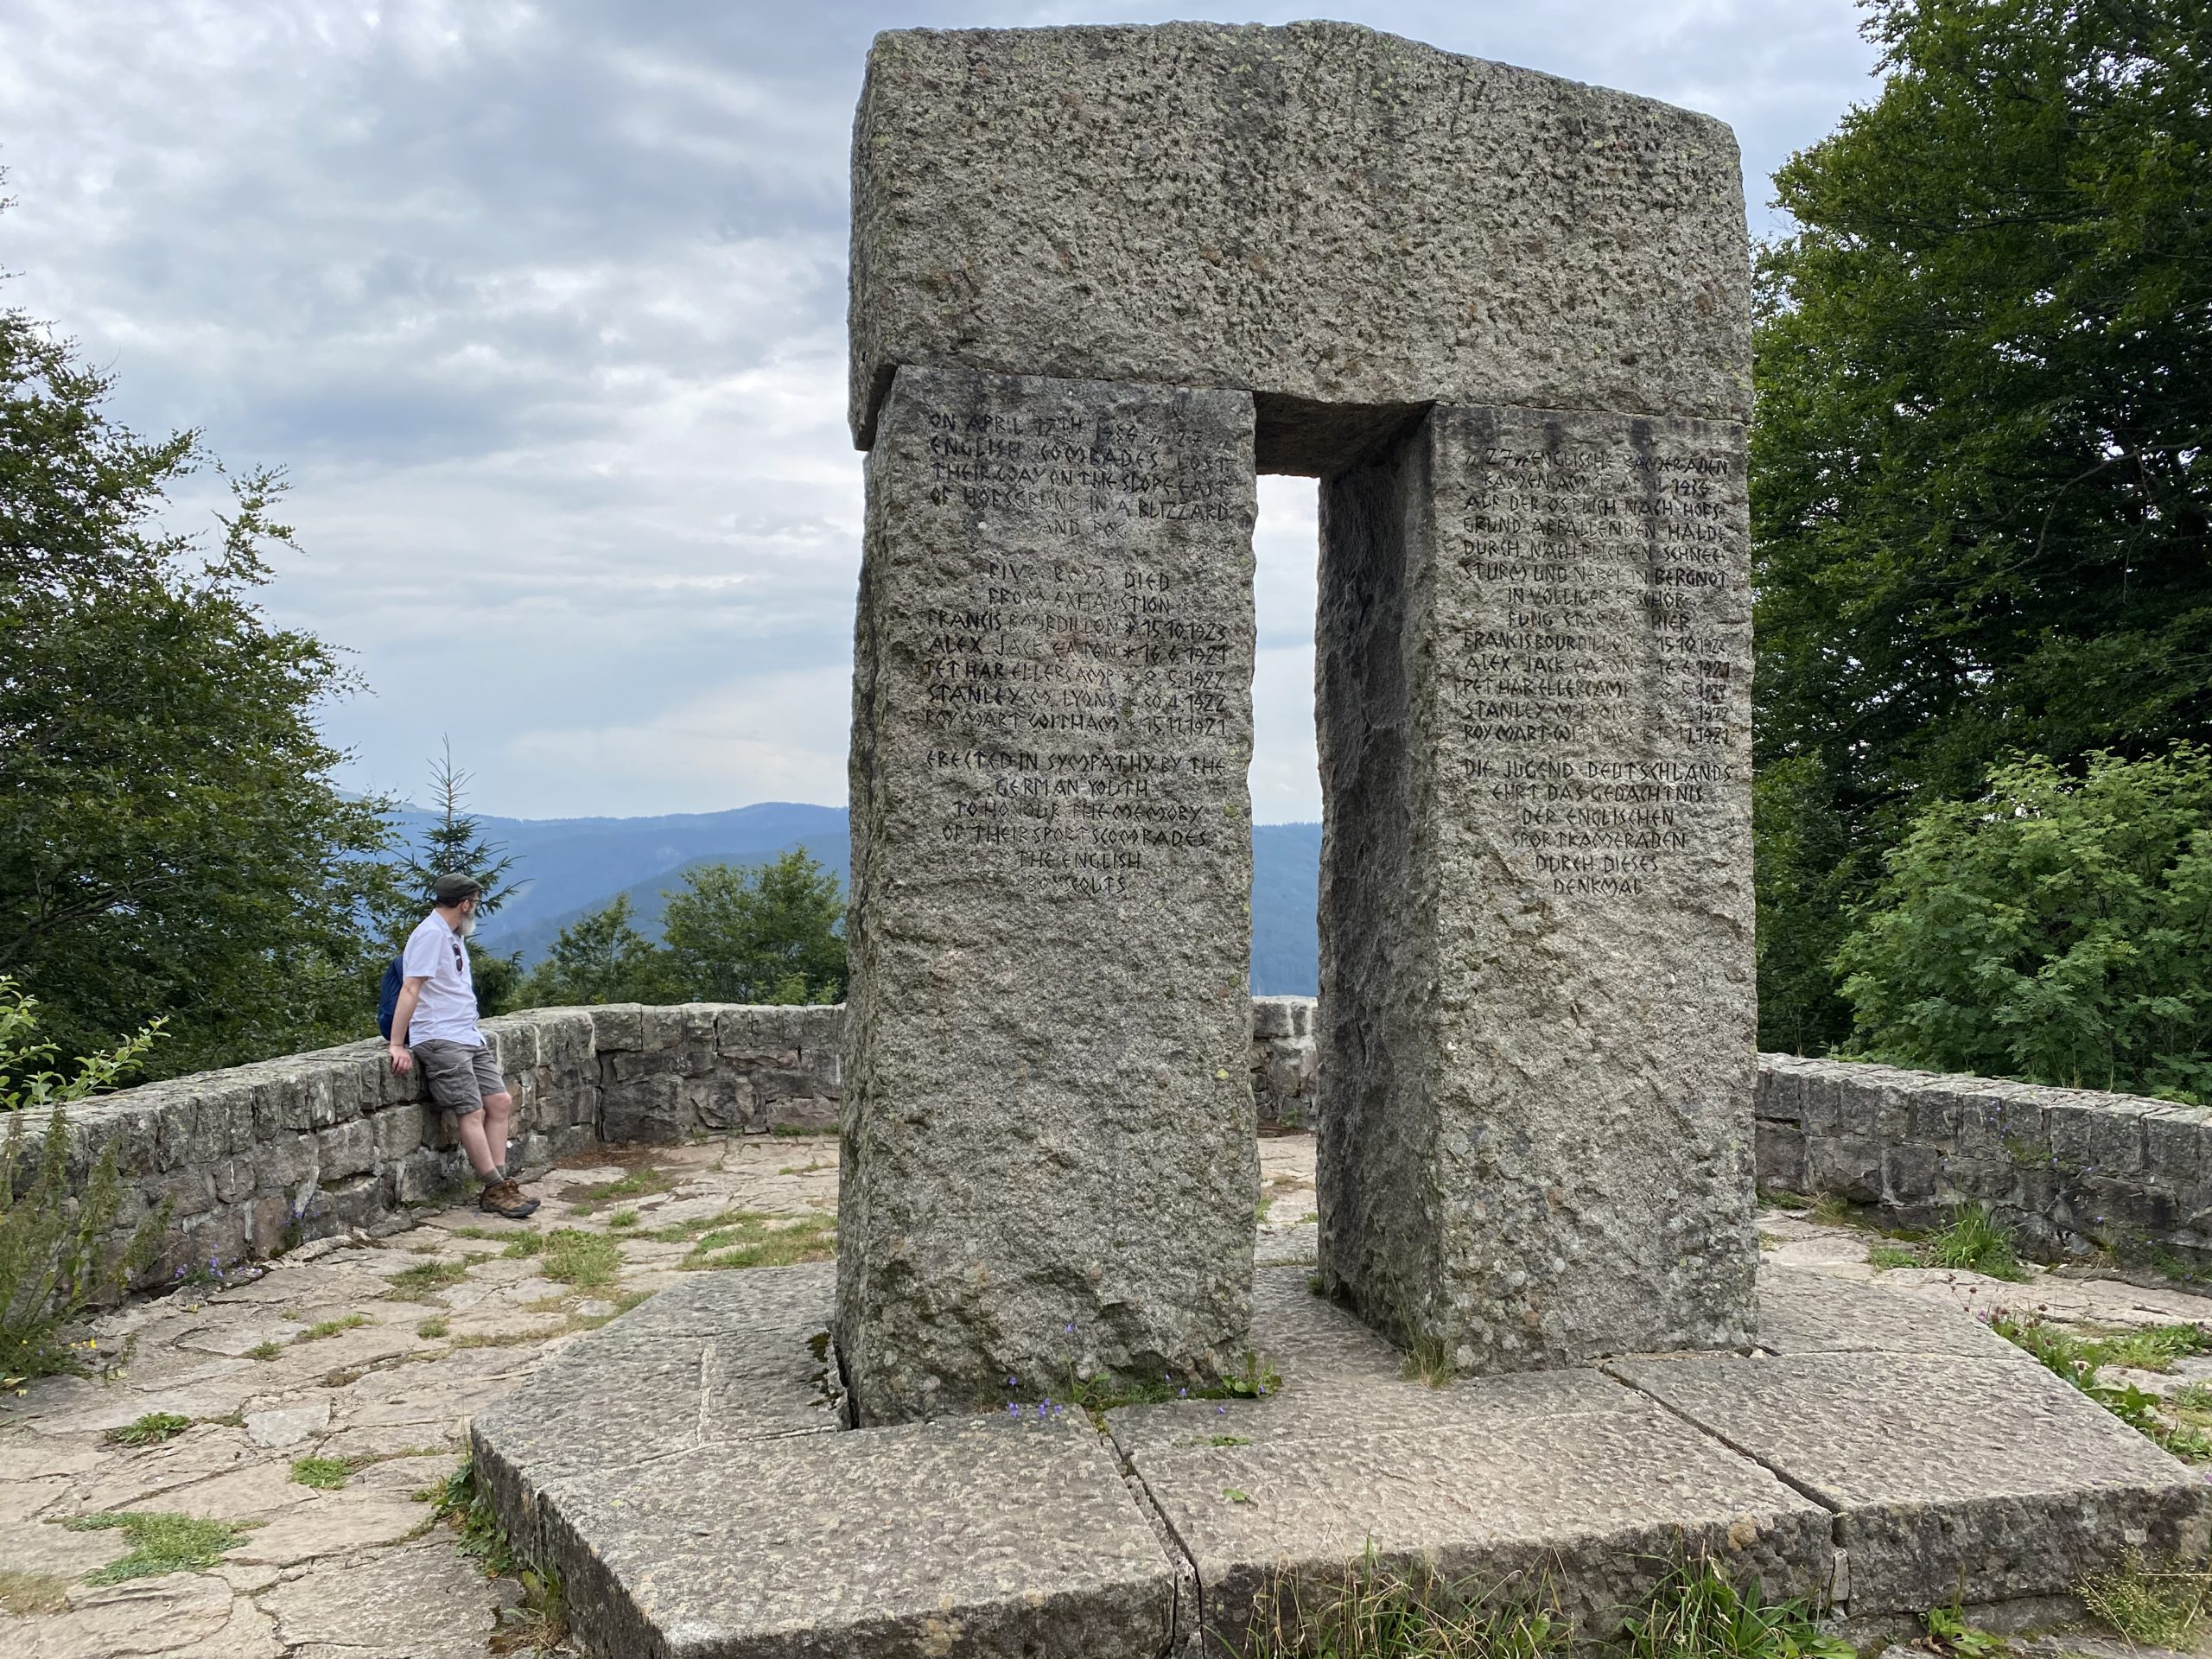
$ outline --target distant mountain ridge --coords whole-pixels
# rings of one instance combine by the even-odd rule
[[[763,803],[720,812],[634,818],[523,819],[480,816],[483,833],[516,859],[517,891],[480,927],[479,941],[500,953],[521,951],[526,965],[543,958],[563,928],[627,893],[641,932],[658,938],[665,890],[681,887],[686,869],[708,861],[757,865],[798,847],[848,882],[849,843],[846,810],[793,803]],[[1317,823],[1255,825],[1252,983],[1255,995],[1314,995],[1318,976],[1315,912],[1320,829]],[[411,842],[435,815],[410,805],[395,814],[403,834]]]

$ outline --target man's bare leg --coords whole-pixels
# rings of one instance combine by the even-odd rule
[[[511,1094],[504,1091],[484,1097],[482,1116],[486,1121],[485,1134],[500,1178],[506,1177],[510,1150],[509,1133],[512,1116],[512,1099]]]
[[[456,1122],[456,1131],[472,1166],[479,1179],[489,1183],[503,1179],[499,1160],[493,1155],[486,1121],[490,1114],[486,1110],[460,1116]]]

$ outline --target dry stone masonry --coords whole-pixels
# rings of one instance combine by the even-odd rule
[[[1208,593],[1139,588],[1118,617],[1125,648],[1189,648],[1180,621],[1249,613],[1241,535],[1205,509],[1248,499],[1250,467],[1325,479],[1319,720],[1325,737],[1321,1070],[1336,1094],[1320,1186],[1325,1287],[1392,1337],[1441,1344],[1463,1370],[1512,1371],[1642,1348],[1741,1346],[1753,1322],[1746,532],[1741,423],[1749,409],[1748,251],[1733,137],[1709,118],[1339,24],[886,33],[873,49],[854,141],[851,425],[869,461],[869,531],[856,664],[853,989],[839,1332],[863,1421],[900,1419],[988,1393],[1001,1357],[1038,1350],[1059,1308],[1128,1309],[1097,1358],[1141,1352],[1154,1297],[1191,1279],[1174,1255],[1185,1210],[1098,1224],[1127,1181],[1111,1156],[1045,1210],[1019,1197],[1060,1147],[1089,1146],[1154,1109],[1176,1126],[1135,1183],[1147,1195],[1195,1181],[1211,1200],[1244,1178],[1191,1160],[1246,1094],[1212,1011],[1222,953],[1243,950],[1243,919],[1183,875],[1096,894],[1095,932],[1070,928],[1061,844],[957,839],[1005,832],[1052,835],[1062,818],[979,814],[987,776],[1050,786],[1074,746],[991,744],[985,717],[1033,722],[1039,710],[968,660],[1003,653],[988,573],[1009,561],[1132,567],[1124,549],[1220,529]],[[1153,519],[1105,510],[1121,449],[1168,447],[1180,400],[1246,411],[1252,445],[1197,442]],[[1077,973],[1096,976],[1096,1020],[1161,1069],[1157,1102],[1103,1080],[1106,1038],[1055,1009]],[[1173,1351],[1201,1365],[1240,1329],[1236,1287],[1209,1278]],[[1247,692],[1233,675],[1217,688],[1233,729],[1189,751],[1233,765]],[[1114,740],[1178,686],[1125,683]],[[1246,863],[1246,825],[1230,811],[1210,871]],[[1120,398],[1134,442],[1109,444],[1102,412]],[[1071,626],[1050,672],[1092,662]],[[1171,890],[1180,917],[1151,918],[1145,895]],[[1096,1249],[1153,1238],[1115,1265]]]
[[[1109,1370],[1219,1374],[1245,1344],[1258,1177],[1249,1065],[1249,952],[1253,410],[1244,393],[901,368],[882,410],[868,469],[868,519],[855,647],[849,1085],[842,1187],[838,1345],[861,1421],[895,1421],[1004,1400],[1007,1377]]]

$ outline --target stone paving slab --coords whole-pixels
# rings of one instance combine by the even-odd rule
[[[1592,1373],[1525,1374],[1487,1405],[1479,1388],[1427,1394],[1428,1421],[1413,1427],[1395,1411],[1382,1433],[1347,1418],[1332,1439],[1305,1432],[1280,1440],[1255,1432],[1250,1444],[1192,1446],[1181,1437],[1133,1433],[1135,1470],[1197,1569],[1201,1618],[1210,1643],[1241,1641],[1259,1608],[1279,1593],[1306,1597],[1340,1582],[1370,1548],[1387,1567],[1422,1560],[1446,1580],[1467,1580],[1510,1597],[1547,1575],[1563,1607],[1586,1630],[1604,1630],[1645,1594],[1684,1544],[1710,1552],[1733,1575],[1757,1575],[1772,1595],[1814,1596],[1826,1589],[1834,1560],[1829,1514],[1751,1462],[1632,1393],[1608,1394]]]
[[[572,1479],[544,1503],[547,1547],[566,1573],[571,1623],[588,1652],[690,1659],[768,1659],[769,1656],[955,1654],[970,1659],[1151,1659],[1164,1650],[1173,1623],[1175,1572],[1101,1438],[1079,1419],[1023,1422],[988,1417],[707,1446],[677,1458]]]
[[[2208,1490],[2202,1479],[2070,1385],[2018,1356],[1989,1358],[1929,1352],[1814,1352],[1782,1355],[1665,1357],[1612,1361],[1608,1369],[1836,1512],[1838,1541],[1848,1555],[1848,1605],[1853,1617],[2066,1592],[2084,1576],[2113,1568],[2131,1548],[2157,1558],[2185,1551],[2201,1558],[2208,1541]]]
[[[575,1476],[645,1462],[719,1441],[820,1433],[839,1427],[839,1406],[824,1349],[836,1279],[833,1263],[692,1274],[623,1317],[567,1344],[534,1372],[527,1385],[475,1414],[471,1433],[477,1470],[519,1538],[535,1537],[537,1497]]]
[[[1975,1318],[1962,1316],[1956,1307],[1879,1286],[1802,1269],[1764,1267],[1759,1275],[1758,1345],[1771,1353],[1871,1352],[1945,1354],[2005,1360],[2033,1367],[2037,1363]]]

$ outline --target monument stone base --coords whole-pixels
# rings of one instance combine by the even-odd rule
[[[1892,1291],[1784,1269],[1763,1272],[1759,1342],[1750,1352],[1649,1357],[1427,1387],[1405,1376],[1402,1353],[1310,1288],[1303,1268],[1261,1269],[1253,1299],[1255,1341],[1283,1376],[1269,1398],[1120,1408],[1093,1421],[1021,1378],[1007,1411],[851,1430],[828,1341],[835,1282],[828,1266],[702,1274],[569,1346],[473,1426],[475,1468],[520,1553],[561,1574],[575,1637],[588,1654],[697,1659],[815,1655],[1060,1656],[1128,1659],[1236,1652],[1255,1614],[1294,1583],[1308,1606],[1368,1556],[1493,1586],[1543,1577],[1584,1637],[1600,1638],[1675,1560],[1702,1554],[1773,1597],[1812,1598],[1854,1626],[1961,1601],[1986,1624],[2049,1618],[2076,1583],[2137,1552],[2152,1558],[2206,1550],[2212,1507],[2201,1478],[2000,1338],[1963,1317]]]

